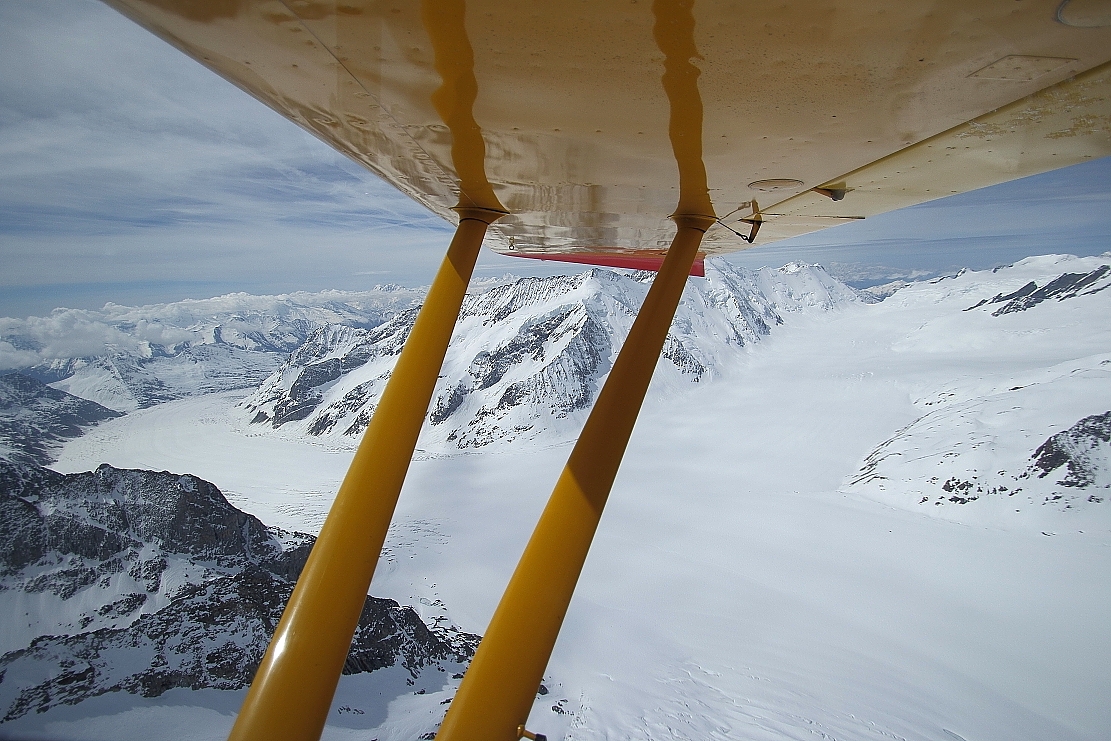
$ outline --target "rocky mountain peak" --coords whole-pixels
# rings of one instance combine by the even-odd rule
[[[44,464],[52,462],[55,450],[66,440],[79,436],[99,422],[120,416],[120,413],[52,387],[22,373],[10,373],[0,376],[0,455],[21,462]]]
[[[426,449],[455,450],[535,440],[552,443],[574,434],[597,394],[649,288],[654,274],[593,268],[576,275],[518,279],[466,297],[429,412],[429,424],[420,443]],[[777,270],[746,271],[720,261],[708,262],[706,279],[689,282],[656,370],[653,393],[664,395],[720,374],[733,355],[771,332],[771,328],[783,323],[781,312],[825,311],[860,298],[817,266],[796,264]],[[353,439],[365,428],[416,312],[404,312],[371,331],[334,326],[321,328],[242,404],[249,421],[291,434]]]
[[[1068,429],[1053,435],[1035,450],[1027,474],[1043,478],[1053,475],[1057,485],[1077,489],[1092,489],[1089,499],[1093,501],[1111,497],[1111,459],[1111,410],[1102,414],[1085,417]]]
[[[266,528],[258,519],[233,507],[213,484],[191,475],[99,467],[96,471],[64,475],[37,466],[0,460],[0,608],[11,617],[0,642],[0,723],[116,691],[156,697],[173,688],[241,689],[249,683],[314,541],[312,536]],[[406,674],[386,682],[382,688],[406,695],[429,667],[432,684],[461,671],[479,640],[449,625],[426,626],[412,609],[390,600],[367,597],[344,671],[355,674],[400,665]],[[18,617],[29,600],[38,605],[38,615],[24,623]]]

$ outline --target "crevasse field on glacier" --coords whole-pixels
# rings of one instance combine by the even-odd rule
[[[663,359],[615,485],[529,723],[531,730],[566,739],[805,739],[941,741],[1098,741],[1111,735],[1111,478],[1111,444],[1078,422],[1111,411],[1111,292],[1105,257],[1038,256],[1004,268],[908,285],[876,304],[800,265],[754,277],[737,294],[759,294],[770,330],[740,344],[713,346],[715,285],[694,280],[672,334],[710,373],[693,384],[680,363]],[[522,445],[462,446],[434,424],[423,434],[370,592],[481,634],[554,483],[584,411],[535,414],[523,406],[508,413],[515,428],[533,425]],[[309,416],[275,430],[242,404],[258,388],[285,394],[306,366],[286,363],[260,385],[164,401],[108,421],[66,444],[52,469],[84,472],[100,465],[190,473],[216,484],[234,505],[281,529],[316,532],[350,459],[354,436],[307,434]],[[0,734],[59,739],[217,739],[225,737],[243,691],[176,690],[148,699],[116,693],[1,725]],[[325,739],[415,739],[435,729],[454,683],[373,707],[374,674],[343,677]],[[452,411],[461,427],[493,417],[511,385],[542,377],[539,366],[559,352],[524,352],[488,387],[477,354],[512,338],[475,340],[489,325],[464,318],[434,402],[464,384],[468,395]],[[621,334],[628,321],[614,295],[637,304],[638,277],[618,279],[620,291],[589,294],[579,315],[566,314],[561,349],[588,320]],[[1066,470],[1038,468],[1038,451],[1048,439],[1075,428],[1081,432],[1059,438],[1087,483],[1060,485]],[[369,379],[336,377],[319,386],[317,413]],[[601,382],[617,341],[591,366],[590,384]],[[352,349],[344,344],[305,362],[325,362]]]

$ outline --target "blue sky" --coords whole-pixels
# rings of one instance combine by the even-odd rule
[[[129,304],[206,297],[234,291],[267,293],[334,288],[358,290],[382,283],[427,285],[450,237],[451,227],[216,76],[95,0],[39,0],[0,3],[0,224],[0,315],[19,317],[50,312],[53,307],[92,308],[110,301]],[[823,263],[839,276],[860,283],[933,275],[962,267],[985,268],[1046,252],[1098,254],[1111,248],[1111,157],[1083,165],[951,198],[737,254],[729,260],[752,268],[798,260]],[[580,267],[504,258],[485,251],[477,275],[575,273]]]

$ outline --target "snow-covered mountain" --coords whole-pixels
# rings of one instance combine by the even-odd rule
[[[903,506],[944,509],[977,503],[977,508],[990,508],[997,514],[1013,512],[1019,514],[1043,508],[1074,512],[1094,507],[1106,510],[1104,502],[1111,499],[1111,411],[1084,416],[1066,429],[1054,431],[1038,445],[1036,436],[1046,434],[1045,423],[1038,418],[1047,394],[1068,390],[1051,386],[1068,382],[1056,378],[1045,382],[1050,388],[1014,388],[931,412],[901,430],[870,453],[858,475],[846,487]],[[1076,368],[1071,370],[1091,370],[1111,378],[1111,357],[1099,361],[1100,368]],[[968,512],[946,512],[943,516],[965,521]],[[1083,398],[1070,399],[1069,407],[1083,404]],[[1007,420],[1006,426],[999,423],[999,416]]]
[[[175,688],[237,690],[248,685],[315,538],[270,528],[229,504],[216,487],[194,476],[100,467],[94,472],[64,475],[32,465],[0,461],[0,614],[4,615],[0,638],[0,723],[118,691],[153,698]],[[478,639],[443,624],[430,631],[413,610],[388,599],[367,598],[344,670],[348,675],[396,666],[405,670],[385,683],[397,695],[410,694],[417,683],[439,690],[449,676],[462,670]]]
[[[53,453],[64,440],[76,438],[103,420],[119,417],[120,413],[46,385],[34,379],[19,373],[0,375],[0,457],[19,462],[26,462],[46,465],[53,461]]]
[[[467,298],[448,351],[420,445],[424,449],[474,449],[494,444],[515,446],[530,440],[556,442],[574,437],[611,367],[649,287],[652,273],[625,274],[594,268],[577,275],[546,278],[524,278]],[[758,341],[783,321],[780,314],[818,310],[861,301],[857,294],[816,266],[793,264],[777,270],[746,271],[719,261],[709,261],[705,280],[689,282],[655,373],[653,391],[657,396],[720,376],[737,359],[739,350]],[[410,310],[370,330],[333,324],[317,331],[241,405],[249,422],[294,435],[356,438],[364,430],[416,314]]]
[[[1027,310],[1044,301],[1053,300],[1062,301],[1067,299],[1090,295],[1101,292],[1111,286],[1111,265],[1100,265],[1092,270],[1082,273],[1065,273],[1047,282],[1040,288],[1035,280],[1030,281],[1017,290],[1007,294],[997,294],[990,299],[984,299],[965,311],[971,311],[986,305],[1003,303],[1004,305],[992,311],[992,316]]]
[[[997,269],[992,275],[961,274],[942,287],[936,282],[904,289],[901,299],[912,302],[931,290],[948,302],[1006,286],[950,315],[929,321],[901,343],[906,350],[927,342],[939,357],[967,343],[970,354],[983,357],[971,376],[956,379],[915,399],[923,414],[878,445],[842,489],[937,517],[996,526],[1023,524],[1051,532],[1074,521],[1084,528],[1100,521],[1111,524],[1111,379],[1111,355],[1101,336],[1110,307],[1111,263],[1048,256]],[[994,345],[1001,356],[1016,355],[1014,362],[991,374],[984,367]],[[1081,270],[1060,273],[1058,266]],[[1049,362],[1038,362],[1042,351]]]
[[[135,307],[108,304],[100,311],[59,309],[50,316],[0,320],[0,367],[19,370],[53,386],[119,411],[131,411],[173,399],[231,389],[253,387],[275,370],[290,352],[321,326],[339,324],[355,327],[374,327],[398,311],[419,303],[425,291],[386,285],[367,292],[332,291],[271,296],[232,294],[215,298]]]

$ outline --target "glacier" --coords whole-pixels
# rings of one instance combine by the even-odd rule
[[[843,739],[1097,741],[1111,732],[1108,620],[1111,616],[1111,509],[1108,505],[1106,415],[1111,408],[1111,292],[1104,290],[1110,254],[1089,258],[1045,254],[997,269],[883,286],[862,296],[803,264],[746,273],[729,267],[689,286],[671,340],[704,368],[700,376],[681,351],[661,360],[528,724],[551,738]],[[442,422],[425,426],[370,592],[410,608],[423,624],[481,634],[566,458],[580,408],[560,417],[555,398],[497,409],[514,383],[533,383],[557,357],[568,389],[593,393],[648,276],[590,271],[552,281],[508,280],[474,289],[434,398]],[[55,472],[78,474],[99,467],[185,471],[217,484],[233,506],[281,529],[309,533],[318,530],[358,438],[344,433],[360,412],[332,409],[351,390],[371,381],[360,410],[368,410],[407,329],[414,303],[396,306],[374,323],[323,321],[254,385],[160,401],[102,422],[56,451]],[[117,691],[9,722],[31,736],[74,739],[221,738],[230,726],[241,690],[174,688],[155,698]],[[452,674],[424,672],[430,684],[407,686],[403,666],[343,676],[324,738],[414,739],[433,732],[452,693]],[[507,445],[470,431],[483,426],[529,426]],[[407,687],[384,705],[375,699],[386,681]],[[292,417],[275,426],[274,413],[283,399]],[[589,337],[598,343],[597,366],[582,348]],[[329,409],[335,424],[309,432]]]

